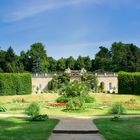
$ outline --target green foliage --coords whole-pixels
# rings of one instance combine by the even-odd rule
[[[77,60],[75,60],[72,56],[68,58],[62,58],[58,60],[58,61],[51,57],[48,58],[46,53],[45,46],[41,43],[36,43],[32,44],[30,50],[26,51],[28,52],[21,51],[20,56],[17,56],[12,48],[13,47],[9,47],[7,51],[0,50],[0,64],[1,72],[5,72],[12,73],[22,72],[26,71],[36,73],[44,73],[49,71],[50,72],[63,71],[68,67],[73,70],[80,70],[84,68],[88,71],[98,71],[96,70],[105,71],[115,72],[122,71],[133,72],[140,71],[140,48],[136,46],[133,44],[127,44],[119,42],[117,43],[113,43],[111,49],[102,46],[98,48],[101,49],[96,53],[95,59],[90,59],[89,55],[85,57],[79,56]]]
[[[85,74],[81,77],[81,81],[83,81],[89,88],[90,89],[95,91],[95,93],[98,89],[98,79],[95,75],[91,74]]]
[[[112,58],[113,62],[115,65],[115,71],[122,71],[133,72],[140,71],[140,49],[136,46],[132,44],[125,44],[120,42],[118,43],[117,44],[116,42],[112,44],[111,53],[112,51]]]
[[[117,102],[113,104],[112,104],[110,108],[110,111],[108,111],[112,114],[123,114],[126,110],[122,103],[121,102]]]
[[[57,70],[60,71],[64,71],[66,68],[66,59],[62,58],[58,60],[57,65]]]
[[[120,117],[120,115],[116,114],[118,115],[114,115],[113,118],[110,119],[113,121],[119,121]]]
[[[58,97],[56,100],[57,103],[64,103],[69,101],[69,98],[64,96],[60,96],[62,97]]]
[[[79,56],[76,62],[76,69],[80,70],[81,69],[85,67],[84,61],[83,57]]]
[[[67,68],[69,68],[73,70],[75,69],[75,62],[76,62],[74,58],[71,56],[66,60],[66,64]]]
[[[8,74],[4,73],[6,74],[2,73],[4,74],[0,74],[0,95],[19,95],[30,94],[32,92],[32,88],[31,75],[29,74]]]
[[[118,75],[118,80],[119,84],[118,88],[119,86],[119,93],[122,94],[139,94],[140,96],[140,85],[139,87],[140,83],[140,73],[134,73],[120,72]]]
[[[87,95],[88,95],[89,91],[89,89],[87,85],[84,84],[86,83],[80,82],[75,81],[70,83],[69,83],[62,88],[61,93],[63,95],[66,97],[83,97]]]
[[[4,72],[2,68],[0,68],[0,73],[3,73]]]
[[[48,117],[49,116],[45,114],[43,115],[37,115],[32,117],[32,121],[45,121],[49,119]]]
[[[15,98],[17,99],[12,99],[12,103],[25,103],[26,102],[24,98]]]
[[[88,95],[88,96],[83,97],[85,103],[94,103],[96,101],[95,98]]]
[[[51,72],[55,72],[57,69],[57,61],[52,57],[48,57],[48,71]]]
[[[74,97],[76,98],[71,98],[67,104],[66,109],[69,110],[78,110],[83,109],[84,101],[84,99],[80,97]]]
[[[101,47],[103,46],[99,47],[100,49],[100,51],[96,54],[95,61],[95,69],[98,70],[107,71],[111,71],[112,70],[112,66],[111,53],[108,49],[109,48]]]
[[[32,66],[32,72],[35,73],[43,73],[47,72],[47,56],[46,52],[45,47],[42,43],[35,43],[31,45],[31,48],[28,52],[28,56],[30,57],[30,59]]]
[[[6,112],[7,110],[5,107],[0,105],[0,112]]]
[[[40,111],[41,109],[39,104],[35,102],[31,103],[25,110],[25,113],[30,116],[33,117],[38,116],[36,115],[40,115]]]
[[[48,88],[47,86],[48,90],[55,90],[59,89],[70,81],[70,79],[69,75],[64,73],[64,74],[55,75],[52,80],[48,83]]]

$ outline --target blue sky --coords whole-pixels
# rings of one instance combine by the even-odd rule
[[[98,47],[102,45],[102,46],[111,47],[111,45],[114,41],[118,42],[121,41],[125,43],[133,43],[140,47],[140,0],[0,0],[0,43],[1,49],[5,50],[10,46],[14,47],[15,52],[19,54],[20,51],[29,49],[31,44],[35,42],[41,42],[45,44],[48,55],[53,57],[57,59],[61,57],[67,57],[72,56],[76,57],[80,55],[85,56],[89,55],[92,59],[98,50]]]

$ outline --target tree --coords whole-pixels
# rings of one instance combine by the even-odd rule
[[[125,44],[120,42],[118,43],[117,44],[116,42],[112,44],[111,53],[112,51],[112,57],[113,63],[115,66],[115,71],[126,71],[131,72],[140,71],[140,49],[136,46],[132,44]]]
[[[75,69],[75,60],[71,55],[66,61],[66,67],[69,68],[73,70]]]
[[[22,64],[20,64],[19,59],[18,55],[17,57],[16,54],[14,52],[13,48],[11,47],[10,46],[5,54],[5,72],[12,73],[16,73],[25,71],[24,70],[24,68]]]
[[[16,60],[16,56],[12,47],[10,46],[7,51],[5,57],[6,62],[11,63],[15,61]]]
[[[24,67],[25,71],[33,72],[32,71],[32,67],[31,60],[29,56],[29,53],[22,51],[21,51],[19,60],[20,62]]]
[[[84,56],[84,61],[85,69],[88,71],[90,71],[92,66],[92,62],[89,56],[85,57]]]
[[[2,50],[0,50],[0,72],[4,72],[6,68],[5,65],[6,64],[5,57],[6,52]]]
[[[52,57],[48,57],[48,71],[51,72],[55,72],[57,68],[57,61]]]
[[[83,68],[85,68],[84,59],[83,57],[79,56],[76,62],[76,68],[79,70]]]
[[[66,68],[66,58],[65,60],[62,56],[62,58],[58,60],[57,65],[57,70],[60,71],[64,71]]]
[[[101,46],[100,48],[99,46],[100,50],[96,55],[95,58],[95,68],[96,70],[105,71],[112,71],[113,64],[112,66],[111,52],[106,48]]]
[[[91,61],[91,71],[95,71],[95,60],[93,58]]]
[[[32,69],[32,72],[35,73],[43,73],[47,72],[47,67],[48,65],[47,60],[47,56],[46,52],[45,47],[42,43],[35,43],[31,45],[31,49],[28,51],[30,62],[31,60],[32,67],[31,65]]]
[[[105,58],[110,58],[111,57],[111,53],[108,49],[108,48],[101,46],[99,47],[100,51],[96,54],[96,57]]]

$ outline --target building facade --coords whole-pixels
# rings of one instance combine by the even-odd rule
[[[97,75],[98,81],[98,86],[103,88],[104,90],[104,92],[117,93],[118,93],[118,75],[114,73],[95,73],[96,77]],[[54,75],[49,74],[45,74],[37,75],[38,74],[34,75],[33,74],[32,79],[33,93],[35,93],[38,89],[38,92],[40,92],[47,87],[48,83],[52,80],[53,76]],[[81,80],[81,76],[86,73],[86,70],[84,69],[78,70],[74,70],[66,69],[65,72],[66,73],[70,74],[70,80],[71,82],[77,80],[75,81],[79,81]]]

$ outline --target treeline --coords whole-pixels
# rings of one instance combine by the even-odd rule
[[[1,50],[0,51],[0,72],[13,73],[20,73],[24,72],[39,73],[54,72],[63,71],[68,67],[73,70],[79,70],[82,68],[84,68],[89,71],[100,71],[100,72],[104,71],[115,72],[122,71],[133,72],[140,71],[140,48],[132,44],[125,44],[120,42],[118,43],[114,42],[116,43],[113,43],[110,49],[103,47],[104,46],[99,47],[99,52],[95,55],[95,59],[91,59],[89,56],[85,57],[80,56],[76,59],[75,59],[71,56],[68,58],[62,58],[58,60],[56,60],[52,57],[48,57],[46,52],[45,47],[42,43],[36,43],[32,44],[30,48],[27,52],[23,51],[21,52],[19,56],[15,54],[13,48],[9,47],[7,51]]]

